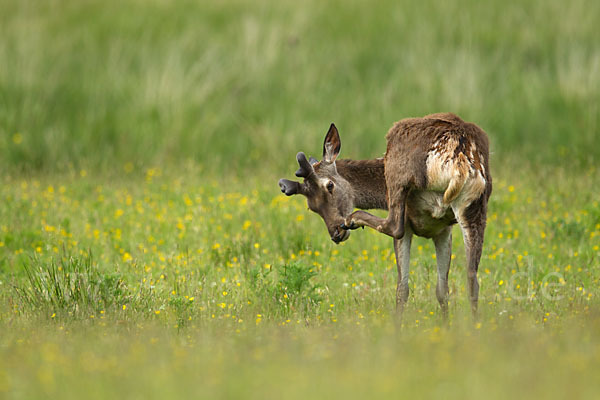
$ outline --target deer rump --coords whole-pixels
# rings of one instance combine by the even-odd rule
[[[442,224],[455,223],[454,215],[463,210],[483,195],[491,182],[488,172],[488,161],[489,145],[485,133],[475,124],[465,122],[453,113],[431,114],[422,118],[408,118],[395,123],[386,136],[387,142],[387,149],[384,160],[385,181],[388,187],[388,206],[393,207],[395,198],[402,189],[411,189],[406,202],[408,222],[419,236],[432,237],[426,232],[421,232],[420,226],[432,226],[437,218]]]

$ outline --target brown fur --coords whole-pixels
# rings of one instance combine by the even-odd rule
[[[373,160],[338,160],[336,163],[338,174],[349,182],[353,183],[362,182],[359,189],[352,184],[355,202],[354,207],[362,209],[383,209],[387,210],[386,188],[384,172],[384,164],[383,159],[375,159]]]

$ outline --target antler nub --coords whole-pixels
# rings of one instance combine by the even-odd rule
[[[311,176],[314,172],[313,166],[311,164],[307,159],[304,153],[303,152],[299,152],[296,157],[300,168],[296,171],[295,176],[300,177],[307,178]]]
[[[296,194],[298,194],[300,190],[300,184],[299,182],[291,181],[287,179],[280,179],[278,183],[281,190],[285,195],[290,196]]]

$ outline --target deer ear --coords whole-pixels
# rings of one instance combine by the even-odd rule
[[[341,143],[338,131],[334,124],[332,123],[326,136],[324,141],[323,150],[323,160],[328,163],[333,163],[336,159],[340,151]]]

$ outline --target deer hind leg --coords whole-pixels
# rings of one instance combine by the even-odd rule
[[[392,201],[389,201],[389,213],[386,219],[381,218],[364,211],[360,210],[354,212],[347,218],[341,227],[344,229],[356,229],[360,227],[368,226],[397,240],[401,239],[404,235],[405,231],[405,214],[406,202],[409,190],[408,188],[401,188],[398,194],[392,197],[391,194],[387,194]]]
[[[483,195],[463,211],[456,210],[455,213],[463,234],[467,263],[467,288],[473,316],[477,318],[479,286],[477,274],[483,247],[485,226],[486,226],[486,217],[487,201]]]
[[[397,287],[396,292],[396,307],[397,313],[401,316],[409,295],[409,284],[408,286],[410,259],[410,251],[412,239],[412,232],[408,229],[406,233],[402,239],[394,239],[394,248],[398,273]]]
[[[437,236],[433,238],[435,246],[436,254],[438,278],[436,289],[436,295],[442,311],[443,318],[447,320],[448,312],[448,299],[449,295],[448,276],[451,261],[452,247],[452,227],[450,226],[445,229]]]

